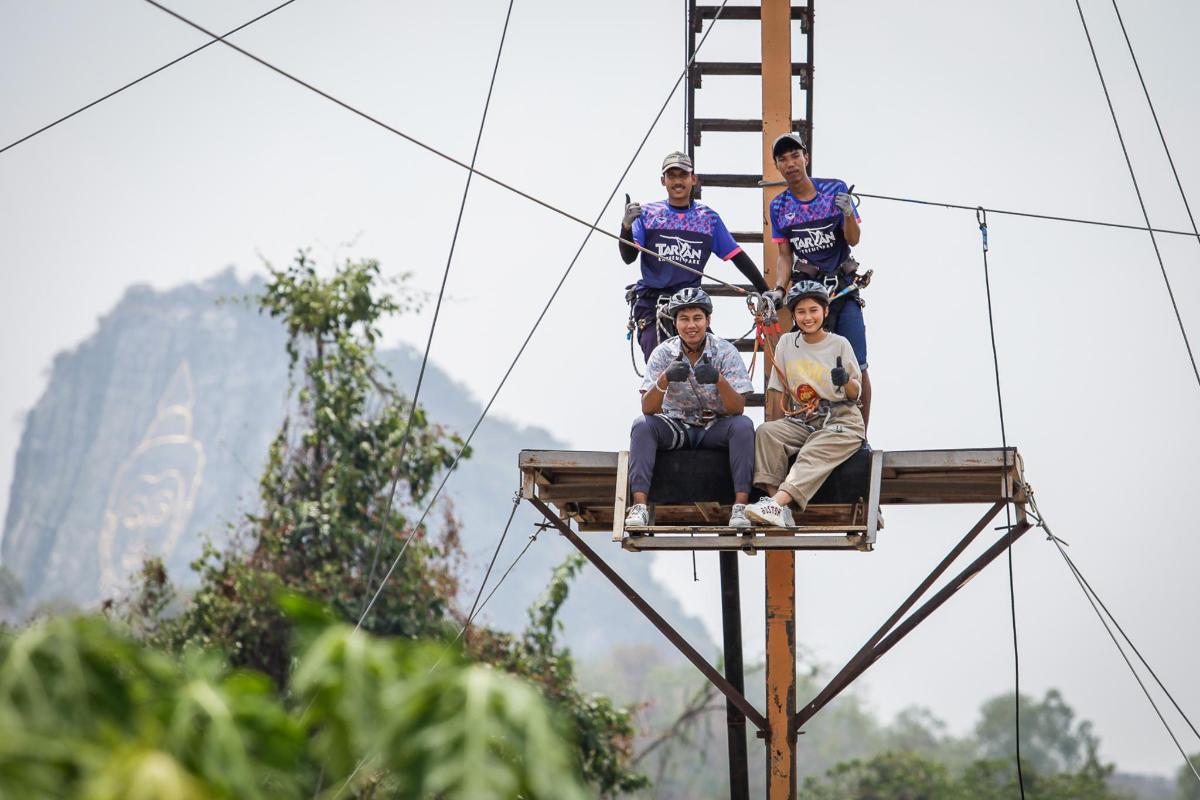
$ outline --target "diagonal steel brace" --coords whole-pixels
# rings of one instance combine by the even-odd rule
[[[531,497],[528,501],[601,572],[679,651],[761,731],[766,731],[768,727],[766,718],[717,670],[606,562],[601,558],[556,514],[539,498]]]
[[[1003,499],[993,504],[978,521],[875,633],[868,640],[817,696],[794,716],[793,728],[798,729],[809,720],[876,661],[963,587],[1031,527],[1021,508],[1018,512],[1018,522],[944,587],[901,623],[900,620],[987,526],[1006,504]]]

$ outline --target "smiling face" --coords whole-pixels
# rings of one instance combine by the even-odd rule
[[[798,301],[793,308],[793,319],[803,334],[808,335],[820,332],[824,323],[827,312],[826,307],[813,298],[806,297]]]
[[[696,177],[693,173],[678,167],[671,167],[661,177],[661,184],[667,189],[668,199],[672,205],[685,206],[690,204],[692,191],[697,181]]]
[[[684,343],[694,350],[703,342],[707,332],[709,320],[708,315],[703,309],[695,307],[681,309],[675,316],[675,324],[677,332]]]
[[[797,148],[785,151],[774,158],[776,167],[791,187],[806,180],[809,161],[809,156],[804,150]]]

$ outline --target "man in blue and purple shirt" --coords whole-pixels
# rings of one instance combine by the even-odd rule
[[[833,296],[853,285],[859,263],[851,256],[851,248],[860,242],[860,221],[847,186],[842,180],[811,178],[808,173],[809,151],[798,133],[788,133],[777,138],[772,149],[775,165],[787,182],[787,188],[771,202],[770,213],[773,241],[779,245],[774,296],[779,307],[788,283],[807,279],[823,283]],[[867,345],[860,297],[856,288],[838,296],[830,305],[826,329],[850,340],[862,374],[861,406],[864,422],[869,419],[871,386],[868,374]]]
[[[667,199],[642,205],[636,202],[627,204],[621,226],[621,238],[633,241],[658,255],[641,254],[641,277],[632,288],[634,292],[633,313],[638,325],[639,344],[647,361],[657,345],[674,333],[668,327],[667,334],[660,339],[656,316],[659,298],[668,298],[681,289],[700,286],[701,276],[665,262],[665,258],[702,272],[712,253],[726,261],[730,260],[755,287],[757,291],[764,292],[769,288],[757,267],[735,241],[720,216],[708,206],[693,200],[692,195],[697,182],[692,160],[686,153],[673,152],[663,160],[661,181],[667,192]],[[623,262],[631,265],[640,251],[621,241],[620,251]]]

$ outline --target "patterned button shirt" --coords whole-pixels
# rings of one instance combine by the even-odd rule
[[[663,413],[692,425],[709,425],[715,417],[727,414],[716,384],[704,385],[698,384],[693,373],[686,382],[669,382],[663,404]],[[753,388],[743,359],[731,343],[708,332],[705,343],[705,355],[736,392],[744,395],[752,392]],[[656,346],[649,359],[641,391],[648,391],[660,378],[669,365],[679,357],[682,351],[682,341],[677,335]]]

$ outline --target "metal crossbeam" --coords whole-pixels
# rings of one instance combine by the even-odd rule
[[[762,732],[767,728],[767,719],[718,671],[605,561],[601,558],[559,517],[544,503],[536,497],[526,497],[528,501],[620,591],[679,651]]]

